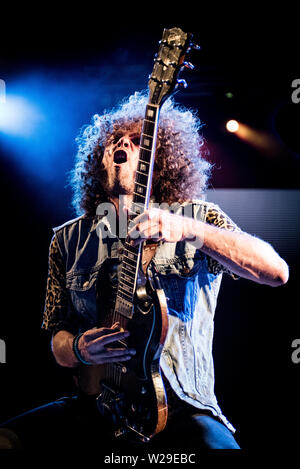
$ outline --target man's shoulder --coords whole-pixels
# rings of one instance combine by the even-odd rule
[[[87,217],[86,215],[82,215],[72,219],[71,219],[58,226],[52,228],[55,234],[59,232],[72,230],[73,229],[77,227],[81,224],[85,224],[88,225],[92,223],[93,223],[94,218],[92,217]]]
[[[150,202],[150,209],[151,206],[163,209],[171,210],[171,213],[180,214],[189,217],[198,219],[205,222],[207,217],[212,213],[218,213],[222,211],[219,206],[213,202],[207,200],[205,195],[201,198],[194,199],[178,202],[174,202],[170,204],[166,203],[157,204]]]
[[[182,203],[184,210],[185,214],[187,210],[192,210],[192,216],[199,219],[206,220],[207,215],[212,212],[217,212],[221,211],[220,207],[216,204],[207,200],[208,199],[204,198],[202,199],[192,199],[191,201]]]

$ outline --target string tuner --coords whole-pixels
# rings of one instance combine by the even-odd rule
[[[196,50],[200,50],[201,48],[202,47],[198,45],[193,43],[190,43],[188,48],[187,51],[188,54],[191,50],[192,49]]]
[[[183,62],[183,66],[189,69],[193,70],[195,67],[191,62]]]
[[[182,79],[179,79],[178,78],[177,83],[176,87],[187,88],[188,85],[187,84],[186,80]]]

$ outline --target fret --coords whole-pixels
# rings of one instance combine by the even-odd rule
[[[143,150],[149,150],[149,147],[148,149],[145,145],[145,147],[141,145],[140,148]],[[144,142],[145,141],[141,142],[144,143]]]
[[[118,288],[118,292],[116,293],[123,295],[124,299],[127,299],[127,301],[131,301],[133,297],[132,293],[127,291],[125,288],[121,288],[123,287],[119,284]]]
[[[136,173],[139,175],[141,175],[145,177],[149,175],[147,174],[145,174],[145,173],[138,170],[136,170]]]
[[[133,293],[133,289],[132,285],[128,285],[122,280],[120,280],[119,284],[119,288],[120,288],[124,291],[129,292],[131,294]]]
[[[122,281],[121,287],[123,283],[126,289],[127,287],[131,289],[130,291],[129,289],[130,293],[133,293],[135,285],[135,282],[131,279],[128,281],[126,280],[122,277],[120,280],[121,283]]]
[[[136,188],[138,186],[142,187],[146,187],[146,188],[148,187],[144,184],[142,184],[142,183],[137,181],[135,185]]]
[[[141,173],[137,173],[136,176],[135,184],[137,184],[145,188],[147,188],[148,184],[148,175]]]
[[[123,280],[124,278],[124,281],[130,283],[130,282],[134,282],[135,280],[135,275],[131,276],[133,277],[129,276],[132,275],[132,272],[130,272],[130,275],[126,274],[128,273],[121,272],[120,275]]]
[[[136,247],[131,245],[129,242],[125,241],[124,253],[128,253],[133,254],[138,257],[139,251]]]
[[[153,137],[155,128],[155,123],[153,122],[148,120],[144,120],[144,126],[143,124],[142,134],[151,136],[152,137]]]
[[[119,284],[118,292],[119,292],[123,295],[125,295],[125,299],[129,300],[127,301],[132,301],[133,297],[133,296],[132,292],[130,292],[125,288],[124,288],[120,285]]]
[[[132,267],[136,267],[136,262],[129,259],[130,258],[125,257],[125,259],[123,259],[123,262],[127,264]],[[126,262],[125,260],[126,258]]]
[[[145,187],[147,187],[148,177],[149,176],[143,173],[141,173],[137,171],[136,174],[136,181],[141,185]]]
[[[128,286],[130,293],[133,293],[134,287],[132,283],[132,279],[129,280],[129,281],[121,277],[120,282],[121,287],[126,289]]]
[[[152,156],[151,150],[144,148],[142,149],[140,149],[139,156],[139,160],[145,162],[150,163],[151,159],[151,154]]]
[[[125,252],[126,250],[136,255],[137,257],[139,254],[139,247],[134,246],[129,243],[130,242],[125,241]]]
[[[141,195],[142,194],[136,193],[135,191],[133,192],[134,196],[140,197],[144,199],[145,199],[145,196]]]
[[[141,147],[143,148],[150,149],[151,151],[152,147],[152,143],[153,139],[152,136],[150,136],[142,134],[141,139]]]
[[[134,191],[133,196],[133,200],[134,202],[143,203],[145,204],[145,197],[141,196],[142,195],[136,194]]]
[[[135,184],[135,188],[136,192],[137,193],[143,196],[146,196],[146,191],[147,187],[143,185],[139,184],[141,183],[136,182]]]
[[[145,204],[143,203],[136,203],[133,201],[131,205],[131,211],[135,213],[134,217],[139,215],[139,214],[143,213],[145,208]]]
[[[125,266],[122,266],[120,275],[122,275],[122,273],[125,275],[133,275],[133,278],[135,278],[135,271],[134,266],[129,264]],[[123,267],[125,267],[126,271],[124,269],[124,273],[123,271]],[[134,263],[137,264],[137,261]],[[128,267],[128,266],[129,265],[129,270],[127,267]]]
[[[117,301],[119,298],[119,302],[120,301],[128,307],[132,306],[132,297],[128,295],[121,293],[123,292],[118,291],[117,294]]]
[[[137,254],[127,251],[128,252],[124,252],[124,254],[123,254],[125,258],[125,259],[133,261],[135,261],[137,257]]]
[[[153,138],[153,135],[149,134],[151,133],[142,132],[142,137],[144,137],[145,135],[146,139],[146,140],[150,140],[150,142]],[[148,142],[146,146],[149,146],[149,144]]]
[[[129,301],[121,292],[118,292],[117,295],[116,300],[116,304],[118,301],[118,303],[128,307],[128,308],[132,307],[132,303],[130,299]]]
[[[139,161],[138,164],[138,172],[143,174],[147,176],[148,176],[149,172],[148,170],[149,168],[149,163],[147,162]]]
[[[155,122],[156,118],[157,108],[153,106],[149,105],[147,105],[146,110],[146,114],[147,120],[149,120]]]
[[[133,254],[134,253],[129,253],[129,255],[127,255],[124,257],[126,261],[132,262],[136,263],[138,259],[138,256]]]
[[[122,272],[124,269],[127,273],[126,275],[130,274],[129,273],[134,275],[134,279],[135,277],[135,269],[131,266],[130,266],[132,270],[131,270],[127,268],[128,266],[127,264],[126,268],[123,264],[122,268]]]
[[[126,306],[128,309],[131,305],[132,307],[132,300],[131,296],[125,294],[121,292],[118,292],[117,295],[120,299],[121,305],[119,303],[118,308],[122,305],[122,306]]]

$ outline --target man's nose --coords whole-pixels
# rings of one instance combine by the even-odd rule
[[[117,146],[118,147],[124,146],[125,148],[129,147],[130,143],[130,141],[128,137],[124,136],[118,141]]]

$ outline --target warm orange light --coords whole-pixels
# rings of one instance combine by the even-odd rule
[[[239,127],[239,123],[235,120],[228,120],[226,124],[226,128],[228,131],[233,133],[238,131]]]

